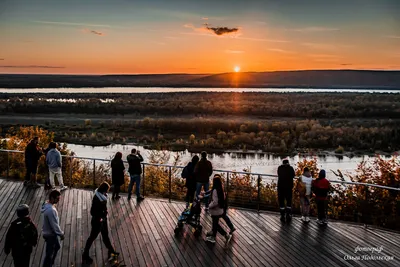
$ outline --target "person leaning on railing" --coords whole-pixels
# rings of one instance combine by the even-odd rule
[[[289,223],[292,218],[292,202],[293,180],[295,176],[295,172],[292,166],[289,165],[289,160],[285,159],[279,167],[277,172],[278,176],[278,183],[277,187],[278,191],[278,198],[280,209],[280,216],[281,214],[280,220],[283,222],[287,221]],[[286,219],[285,216],[285,210],[286,212]],[[284,205],[286,200],[286,206]]]
[[[34,188],[39,188],[40,186],[37,182],[36,173],[37,175],[38,162],[43,153],[42,149],[38,146],[39,141],[39,137],[34,137],[27,146],[25,150],[25,158],[26,174],[24,184],[24,186],[26,186]]]

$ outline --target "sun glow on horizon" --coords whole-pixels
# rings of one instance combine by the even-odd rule
[[[240,66],[235,66],[234,69],[235,72],[240,72]]]

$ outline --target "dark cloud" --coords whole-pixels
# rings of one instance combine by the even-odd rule
[[[39,65],[4,65],[0,65],[0,68],[33,68],[50,69],[62,69],[66,67],[60,66],[55,66]]]
[[[219,27],[211,27],[207,24],[205,24],[207,30],[211,31],[215,34],[219,36],[221,35],[233,33],[237,32],[240,30],[237,28]]]
[[[343,63],[340,65],[345,66],[349,66],[354,64],[348,63]]]
[[[102,32],[101,32],[94,30],[87,29],[83,29],[83,32],[86,33],[94,34],[99,36],[103,36],[106,35]]]

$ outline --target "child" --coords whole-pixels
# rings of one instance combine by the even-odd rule
[[[32,221],[29,215],[29,205],[23,204],[18,206],[17,210],[17,214],[18,218],[12,222],[10,227],[6,235],[5,245],[4,250],[7,255],[11,252],[14,260],[14,266],[29,267],[30,257],[32,252],[32,248],[37,245],[38,235],[37,229],[35,225]]]
[[[330,182],[326,179],[326,174],[325,170],[321,170],[318,177],[315,181],[312,182],[312,191],[314,192],[317,206],[318,214],[318,218],[317,223],[320,225],[326,225],[327,223],[327,218],[326,214],[327,210],[327,195],[329,191],[330,186]]]
[[[305,167],[303,171],[303,175],[302,176],[298,178],[297,191],[299,192],[302,215],[301,219],[304,223],[308,223],[310,221],[309,217],[310,203],[310,199],[312,180],[313,180],[310,171],[308,167]]]

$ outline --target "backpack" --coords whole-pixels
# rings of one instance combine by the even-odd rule
[[[181,177],[186,179],[187,178],[189,177],[189,166],[190,162],[187,166],[185,166],[181,174]]]

